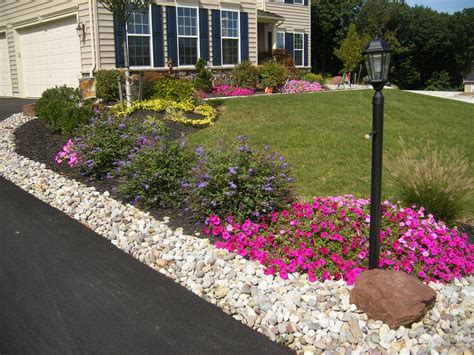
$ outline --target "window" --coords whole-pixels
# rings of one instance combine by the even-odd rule
[[[276,48],[281,49],[285,49],[285,32],[277,32],[276,37]]]
[[[145,10],[138,10],[133,12],[130,16],[127,22],[127,37],[129,53],[129,62],[131,67],[147,66],[151,66],[151,37],[150,14],[149,9]]]
[[[302,0],[294,0],[294,4],[297,4],[304,5],[304,1]]]
[[[295,66],[303,66],[304,64],[303,56],[304,50],[304,34],[300,33],[294,33],[294,60]]]
[[[222,65],[231,65],[239,63],[239,12],[235,11],[221,11],[221,21],[222,53]]]
[[[199,39],[198,34],[198,13],[197,8],[181,7],[177,7],[178,31],[178,38],[179,66],[188,65],[194,65],[197,61],[199,55],[198,44]]]

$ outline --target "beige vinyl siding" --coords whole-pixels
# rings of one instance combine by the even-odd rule
[[[113,15],[101,5],[99,3],[98,8],[98,31],[99,35],[98,38],[99,56],[98,69],[111,69],[115,68],[115,55],[114,38]]]
[[[20,86],[21,74],[17,58],[20,54],[20,46],[18,34],[18,30],[28,26],[32,26],[47,22],[68,15],[75,16],[86,25],[86,35],[84,41],[81,41],[81,63],[83,72],[88,72],[92,63],[92,53],[90,47],[90,35],[91,31],[89,23],[88,0],[20,0],[3,0],[0,4],[0,28],[5,27],[8,44],[12,86],[13,95],[18,96],[20,93]]]
[[[311,63],[311,12],[311,7],[309,4],[308,6],[296,4],[287,4],[282,0],[266,0],[265,6],[265,10],[279,15],[284,17],[285,19],[282,24],[277,27],[278,30],[288,32],[298,32],[308,34],[308,43],[305,43],[308,49],[308,63]]]
[[[85,34],[84,38],[80,41],[81,59],[81,71],[84,73],[88,73],[91,69],[92,64],[93,62],[92,58],[93,52],[92,53],[91,43],[93,27],[91,25],[91,20],[89,14],[89,6],[87,1],[79,3],[78,10],[78,17],[81,22],[85,25]]]
[[[211,10],[221,9],[219,8],[232,9],[247,12],[249,16],[249,59],[257,64],[257,29],[256,4],[254,0],[228,1],[224,2],[217,0],[189,0],[185,1],[157,0],[155,3],[163,6],[164,55],[166,65],[168,54],[166,26],[166,7],[179,5],[184,6],[188,5],[209,9],[209,40],[210,60],[212,64],[212,19]],[[115,56],[113,18],[110,13],[99,5],[99,39],[100,61],[99,60],[100,69],[111,69],[115,67]]]

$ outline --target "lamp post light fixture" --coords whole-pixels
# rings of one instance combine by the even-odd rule
[[[384,98],[381,92],[384,86],[388,81],[388,75],[391,56],[392,51],[388,43],[376,36],[369,44],[363,53],[366,66],[370,81],[375,91],[373,98],[373,130],[370,134],[372,141],[372,157],[371,180],[371,197],[370,220],[369,253],[369,269],[375,269],[379,267],[380,233],[381,211],[381,194],[382,172],[383,132],[383,122]]]

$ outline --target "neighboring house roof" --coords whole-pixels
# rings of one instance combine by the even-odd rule
[[[472,71],[467,77],[464,81],[465,82],[474,82],[474,71]]]
[[[273,13],[271,12],[265,11],[258,9],[257,12],[257,16],[259,19],[263,19],[274,20],[279,21],[284,20],[284,17]]]

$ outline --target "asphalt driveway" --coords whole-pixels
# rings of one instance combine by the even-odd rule
[[[292,352],[230,317],[217,307],[205,301],[178,284],[116,248],[108,241],[65,214],[42,202],[0,176],[0,354],[81,354],[85,353],[138,354],[291,354]],[[21,106],[35,100],[0,98],[0,121],[21,110]]]
[[[34,103],[36,100],[32,99],[10,98],[8,98],[0,97],[0,121],[1,121],[7,118],[12,115],[12,114],[17,113],[22,111],[22,106],[26,104]]]

